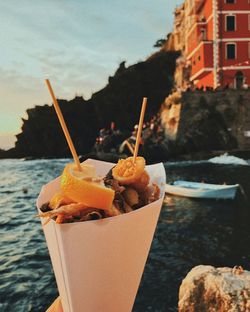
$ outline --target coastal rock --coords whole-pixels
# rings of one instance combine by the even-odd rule
[[[114,76],[109,78],[109,84],[103,89],[93,95],[89,103],[94,107],[97,119],[96,120],[100,128],[107,127],[113,120],[119,129],[124,130],[132,130],[134,125],[138,123],[143,96],[148,98],[147,109],[145,115],[145,122],[158,113],[162,103],[173,87],[174,83],[173,77],[176,65],[175,62],[179,54],[172,52],[165,52],[161,51],[154,54],[144,62],[140,62],[127,68],[124,63],[121,63]]]
[[[179,304],[178,302],[179,312],[237,312],[235,311],[243,312],[250,311],[250,272],[244,271],[241,267],[232,269],[230,268],[217,268],[210,266],[200,265],[191,270],[181,284],[179,292]]]
[[[115,122],[116,128],[120,130],[121,135],[120,139],[129,137],[134,126],[138,121],[142,98],[147,95],[148,101],[145,119],[146,125],[142,133],[144,145],[140,149],[140,153],[151,163],[185,157],[189,159],[206,158],[208,154],[220,151],[219,155],[226,151],[241,150],[250,150],[250,134],[249,130],[250,112],[248,105],[250,98],[250,90],[191,90],[170,93],[174,85],[175,61],[179,53],[160,51],[151,56],[147,60],[128,67],[122,62],[113,77],[109,77],[109,82],[106,87],[94,94],[91,99],[85,101],[83,97],[77,97],[70,101],[58,100],[79,156],[84,155],[94,151],[93,146],[101,128],[109,129],[111,122]],[[49,105],[42,105],[27,110],[28,119],[23,119],[22,132],[18,134],[15,148],[8,151],[0,151],[0,158],[11,157],[67,157],[71,155],[59,124],[53,107]],[[102,152],[106,153],[117,152],[122,141],[111,142]]]
[[[228,130],[226,122],[223,118],[223,114],[207,101],[206,94],[204,91],[203,96],[194,92],[191,96],[186,96],[187,93],[182,93],[175,91],[168,96],[163,102],[160,113],[149,126],[148,129],[143,129],[143,137],[144,145],[142,151],[146,158],[153,162],[157,162],[165,160],[180,158],[181,155],[190,155],[190,159],[194,159],[192,155],[199,153],[204,157],[213,151],[228,151],[236,148],[237,144],[236,140]],[[196,97],[196,101],[192,99]]]
[[[229,150],[237,147],[236,141],[229,131],[221,113],[217,111],[217,109],[208,102],[206,96],[200,97],[198,102],[191,101],[184,95],[182,99],[182,107],[180,111],[180,121],[176,139],[179,146],[183,148],[184,153],[187,153],[200,151],[223,150]]]
[[[230,150],[237,147],[237,139],[230,133],[226,122],[223,117],[223,113],[216,109],[216,106],[212,105],[207,97],[208,93],[186,92],[187,93],[174,92],[166,98],[162,106],[160,116],[161,124],[164,135],[161,145],[165,147],[165,152],[170,158],[182,155],[203,152]]]
[[[17,141],[15,145],[15,150],[19,157],[65,157],[70,156],[70,152],[55,112],[54,107],[47,105],[42,106],[36,106],[35,108],[27,110],[28,119],[23,119],[22,132],[17,135]],[[95,118],[94,109],[81,97],[77,97],[71,101],[61,100],[58,101],[60,106],[73,141],[79,153],[85,153],[89,151],[94,143],[98,130],[98,126],[93,121]]]
[[[85,154],[90,152],[100,129],[110,127],[111,122],[115,122],[117,128],[130,133],[134,126],[138,121],[143,97],[148,96],[148,103],[145,120],[150,119],[153,115],[157,113],[164,99],[170,92],[173,86],[173,77],[175,69],[175,61],[179,54],[175,52],[166,52],[162,51],[156,53],[146,60],[125,68],[125,62],[122,62],[112,78],[110,76],[108,85],[97,93],[93,94],[92,98],[86,101],[83,97],[77,97],[70,101],[63,100],[59,100],[60,106],[74,143],[78,154]],[[15,147],[11,152],[4,152],[0,153],[0,157],[8,157],[13,154],[16,157],[65,157],[70,156],[70,152],[59,124],[53,107],[49,105],[35,107],[27,110],[28,119],[23,119],[22,131],[17,136],[17,141]]]
[[[226,149],[230,149],[233,143],[235,149],[236,145],[239,149],[244,150],[250,149],[250,135],[249,131],[250,113],[249,105],[250,97],[250,89],[243,90],[225,89],[223,90],[210,90],[205,91],[201,90],[187,91],[182,93],[182,101],[188,110],[188,105],[193,111],[189,117],[193,117],[193,113],[198,112],[200,107],[210,110],[214,115],[216,119],[221,125],[223,132],[219,134],[220,141],[215,137],[216,144],[227,146]],[[215,136],[217,132],[214,132]]]

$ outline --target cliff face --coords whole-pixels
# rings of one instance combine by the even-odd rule
[[[109,84],[100,91],[94,94],[90,100],[86,101],[80,96],[70,101],[58,100],[78,153],[83,154],[89,153],[93,146],[98,135],[99,129],[110,126],[111,121],[115,122],[117,127],[125,133],[132,130],[139,117],[142,99],[144,95],[148,97],[148,106],[146,112],[145,121],[151,120],[148,127],[143,133],[144,145],[143,149],[145,157],[152,162],[166,160],[184,154],[190,154],[196,152],[220,150],[228,150],[236,148],[243,149],[250,149],[250,109],[248,104],[250,100],[250,90],[196,91],[188,91],[181,94],[175,93],[169,94],[173,86],[173,78],[177,53],[160,51],[147,60],[126,68],[125,63],[121,63],[114,76],[109,78]],[[23,121],[22,132],[18,134],[15,148],[8,151],[0,151],[0,158],[7,157],[60,157],[71,156],[53,106],[46,105],[27,110],[28,118]],[[152,119],[160,111],[160,116]]]
[[[109,78],[109,83],[105,88],[94,94],[90,100],[86,101],[81,97],[77,97],[71,101],[59,100],[59,103],[78,153],[79,154],[84,154],[90,151],[100,128],[109,127],[112,120],[116,123],[116,127],[122,130],[131,130],[138,121],[143,96],[148,96],[148,105],[145,120],[151,118],[159,109],[164,99],[169,93],[173,86],[173,76],[175,69],[175,61],[179,54],[172,52],[164,52],[162,51],[155,54],[147,60],[126,68],[124,63],[121,63],[114,76]],[[17,140],[15,148],[10,151],[10,156],[19,157],[25,157],[29,156],[36,157],[62,157],[71,155],[58,121],[53,106],[43,105],[27,110],[28,118],[23,120],[22,132],[17,135]]]
[[[227,150],[238,147],[235,139],[228,130],[227,125],[222,115],[212,103],[208,101],[205,93],[197,95],[196,102],[194,99],[189,93],[184,93],[182,97],[182,106],[180,116],[180,122],[177,137],[177,143],[183,149],[185,153],[200,151],[223,150]]]
[[[168,95],[174,84],[173,77],[175,69],[175,61],[179,53],[169,52],[158,52],[151,57],[145,62],[141,62],[135,65],[125,68],[123,62],[120,66],[114,76],[109,78],[109,84],[102,90],[94,94],[91,100],[91,103],[94,107],[96,113],[98,125],[99,124],[101,128],[107,126],[111,121],[115,121],[118,128],[123,129],[132,129],[134,125],[138,122],[143,97],[148,97],[148,103],[145,118],[147,120],[158,112],[163,101],[167,95]]]
[[[236,149],[245,150],[250,148],[250,109],[249,105],[250,97],[250,90],[228,90],[206,91],[191,91],[180,94],[176,93],[171,94],[163,103],[161,114],[161,122],[165,136],[163,141],[165,145],[165,149],[170,156],[203,151],[224,150]]]
[[[154,123],[153,130],[149,129],[145,130],[143,151],[146,158],[153,162],[156,162],[171,159],[178,158],[182,155],[193,157],[205,157],[215,151],[226,151],[237,148],[245,149],[245,145],[240,143],[240,138],[233,129],[238,129],[238,121],[242,119],[237,112],[238,103],[246,102],[246,98],[250,95],[250,92],[245,92],[242,96],[241,91],[235,91],[234,97],[231,96],[231,91],[225,91],[221,94],[219,91],[207,92],[194,91],[181,93],[175,92],[169,95],[162,104],[160,115]],[[250,124],[247,122],[245,128]],[[248,120],[247,115],[244,119]]]
[[[28,118],[27,120],[23,120],[22,132],[17,135],[17,140],[15,150],[17,154],[23,157],[27,156],[38,157],[50,157],[48,156],[58,157],[69,156],[70,154],[68,147],[54,109],[52,106],[45,105],[43,106],[36,106],[35,108],[27,110]],[[77,97],[70,101],[60,100],[58,101],[73,140],[78,151],[85,152],[92,147],[97,130],[97,127],[93,121],[95,117],[94,109],[81,97]]]
[[[250,125],[250,109],[249,105],[250,97],[250,90],[234,90],[226,89],[228,90],[209,91],[205,92],[201,91],[187,92],[183,93],[183,101],[190,104],[197,109],[200,107],[206,107],[217,116],[211,120],[217,120],[218,125],[226,131],[223,135],[219,130],[215,132],[215,128],[212,123],[209,128],[209,132],[214,136],[214,142],[218,142],[220,138],[220,144],[226,148],[230,148],[231,145],[227,146],[226,142],[229,136],[234,139],[234,144],[240,149],[250,149],[250,139],[249,135]]]

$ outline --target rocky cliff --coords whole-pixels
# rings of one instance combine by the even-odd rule
[[[250,100],[250,90],[214,90],[204,91],[200,90],[188,91],[181,93],[175,92],[170,94],[174,84],[173,78],[177,53],[160,51],[147,60],[126,68],[125,63],[121,63],[114,76],[109,77],[109,82],[105,88],[94,94],[90,100],[86,101],[81,97],[77,97],[70,101],[58,100],[77,150],[78,154],[85,154],[90,152],[100,129],[109,127],[112,120],[123,133],[130,133],[138,119],[143,96],[148,96],[148,105],[145,118],[148,125],[143,134],[144,144],[142,152],[149,162],[156,162],[201,152],[203,158],[205,153],[213,151],[226,151],[234,149],[246,150],[250,148],[250,109],[248,104]],[[0,157],[58,157],[71,156],[58,121],[53,106],[43,105],[27,110],[28,119],[23,119],[22,133],[18,134],[15,148],[8,151],[0,151]]]
[[[238,115],[235,111],[239,101],[239,94],[234,96],[234,102],[232,103],[230,92],[224,92],[222,96],[215,92],[198,92],[194,91],[181,93],[177,92],[171,93],[165,100],[162,105],[157,121],[154,121],[153,130],[148,129],[144,131],[144,143],[143,152],[146,158],[153,162],[177,158],[180,158],[182,154],[190,159],[195,158],[205,158],[216,151],[226,151],[234,149],[238,147],[243,148],[239,143],[239,139],[232,130],[232,127],[237,128]],[[225,100],[230,102],[226,106],[223,104]]]
[[[100,128],[108,127],[113,120],[116,124],[116,127],[122,130],[131,130],[138,119],[143,96],[148,96],[148,105],[145,120],[150,119],[159,109],[164,99],[170,92],[173,86],[173,76],[175,69],[175,61],[178,56],[176,52],[166,52],[162,51],[156,53],[144,62],[140,62],[127,68],[125,66],[125,62],[121,63],[114,76],[109,77],[109,81],[106,87],[93,95],[91,99],[86,101],[81,97],[77,97],[70,101],[62,100],[58,100],[76,147],[78,154],[84,154],[90,151]],[[17,136],[17,141],[14,149],[9,151],[0,153],[0,157],[60,157],[69,156],[70,154],[53,107],[48,105],[34,107],[27,110],[28,119],[23,119],[22,131]]]
[[[165,100],[162,106],[160,120],[164,133],[164,138],[161,143],[165,148],[165,152],[170,156],[183,154],[187,154],[204,151],[229,151],[233,149],[244,150],[250,149],[250,109],[249,105],[250,97],[250,90],[236,90],[226,89],[228,90],[204,91],[198,90],[179,93],[177,92],[170,94]]]

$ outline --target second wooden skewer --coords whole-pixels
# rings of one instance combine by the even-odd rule
[[[147,103],[147,99],[145,96],[143,99],[142,106],[141,110],[139,123],[135,146],[133,158],[133,163],[135,163],[139,148],[141,138],[141,134],[143,125],[144,117]]]

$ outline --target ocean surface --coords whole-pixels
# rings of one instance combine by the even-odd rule
[[[178,291],[182,280],[194,266],[202,264],[218,266],[228,266],[241,265],[246,269],[250,270],[250,166],[234,160],[234,164],[223,164],[223,158],[213,162],[202,161],[196,162],[175,162],[165,164],[168,183],[178,179],[215,183],[240,184],[243,192],[238,194],[234,201],[198,200],[169,196],[165,199],[170,203],[163,206],[156,232],[134,307],[133,312],[144,312],[151,311],[156,312],[177,311]],[[1,173],[0,178],[0,312],[10,312],[44,312],[58,294],[48,252],[39,219],[35,217],[36,213],[35,202],[42,185],[59,175],[68,160],[53,160],[0,160]]]

